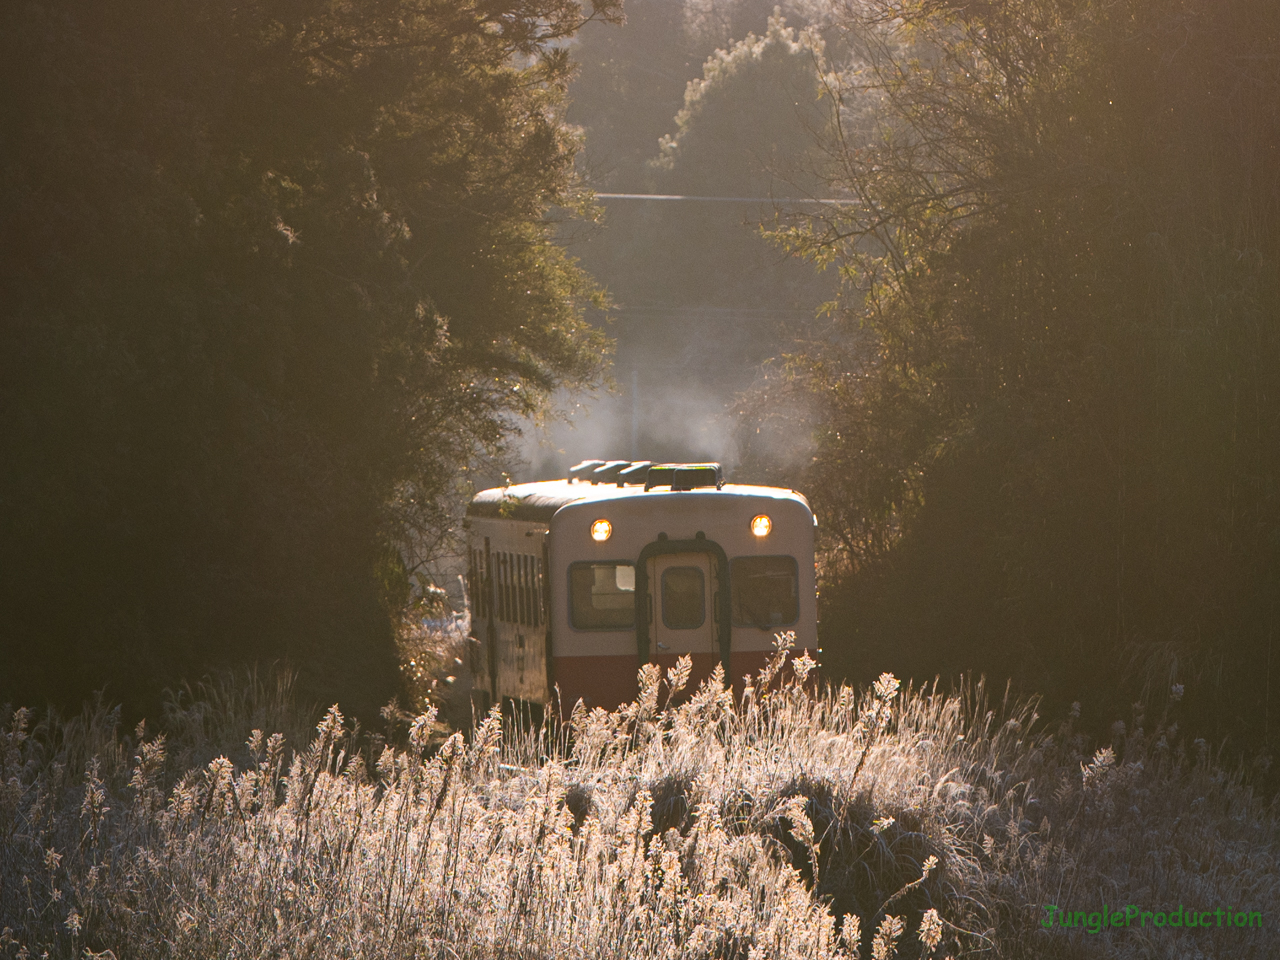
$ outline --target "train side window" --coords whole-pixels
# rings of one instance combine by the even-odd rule
[[[662,616],[664,625],[670,629],[692,629],[701,627],[705,620],[705,576],[700,568],[691,566],[667,567],[662,574]]]
[[[482,574],[481,570],[483,555],[477,549],[472,549],[469,553],[469,561],[467,579],[468,593],[473,619],[481,619],[485,613],[482,604]]]
[[[523,555],[515,554],[513,558],[514,588],[515,597],[514,612],[514,620],[521,624],[528,625],[528,611],[527,600],[525,559]]]
[[[498,619],[507,622],[513,622],[514,618],[512,614],[512,592],[510,554],[501,551],[498,555],[498,581],[500,588],[499,593],[500,601],[499,606]]]
[[[495,606],[495,618],[504,622],[534,627],[542,626],[543,622],[542,610],[539,604],[542,572],[541,559],[530,555],[496,551],[492,554]],[[481,590],[482,604],[473,609],[479,609],[488,605]],[[481,564],[484,555],[477,554],[476,564]]]
[[[791,625],[797,622],[799,615],[798,566],[794,556],[760,556],[733,558],[730,568],[732,613],[734,626],[750,626],[765,629]]]
[[[634,626],[635,597],[635,571],[633,565],[623,562],[594,563],[589,561],[570,564],[569,574],[571,623],[576,629],[599,630],[626,629]]]

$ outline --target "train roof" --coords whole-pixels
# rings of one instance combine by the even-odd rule
[[[500,518],[547,524],[558,510],[572,503],[640,497],[667,497],[688,495],[741,497],[752,496],[796,500],[808,508],[808,501],[796,491],[784,488],[742,484],[727,484],[720,480],[720,464],[639,464],[648,470],[628,471],[626,467],[619,468],[619,461],[586,461],[610,468],[611,481],[586,477],[600,472],[598,467],[583,472],[581,464],[574,469],[578,474],[566,479],[532,482],[488,489],[477,493],[468,505],[466,512],[467,517]]]

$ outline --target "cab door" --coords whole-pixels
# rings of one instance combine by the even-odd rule
[[[709,553],[690,552],[655,556],[647,560],[649,619],[653,644],[653,659],[661,663],[687,653],[700,660],[707,656],[719,657],[718,638],[720,609],[717,565]]]

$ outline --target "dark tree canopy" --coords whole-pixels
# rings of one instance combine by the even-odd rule
[[[594,381],[606,344],[580,317],[592,286],[551,240],[543,216],[550,205],[580,205],[572,166],[577,143],[559,117],[571,65],[563,44],[589,16],[616,16],[617,2],[562,0],[134,0],[125,4],[16,1],[0,11],[0,620],[0,697],[75,701],[94,688],[150,706],[159,685],[221,664],[289,658],[318,695],[368,709],[389,693],[394,674],[387,573],[402,539],[432,520],[461,471],[554,388]]]
[[[788,27],[782,18],[772,18],[761,35],[751,34],[712,55],[703,66],[703,78],[688,85],[683,106],[674,119],[675,131],[663,138],[649,170],[657,192],[681,195],[762,198],[757,205],[711,204],[643,208],[649,222],[643,224],[656,251],[654,271],[662,277],[665,295],[688,302],[793,306],[814,295],[813,273],[796,263],[787,263],[752,229],[742,226],[774,216],[771,198],[802,199],[821,195],[824,186],[814,176],[816,144],[826,133],[832,110],[832,98],[824,97],[819,77],[823,65],[821,40]]]
[[[663,137],[673,132],[673,118],[681,109],[689,83],[700,86],[707,61],[752,35],[763,37],[769,30],[769,19],[776,13],[795,29],[810,26],[806,0],[785,0],[781,4],[768,0],[627,0],[624,26],[594,22],[583,29],[573,53],[581,67],[571,86],[570,120],[582,126],[586,136],[581,161],[594,187],[602,191],[642,191],[652,186],[649,168]],[[752,142],[752,131],[742,129],[732,139]],[[753,147],[767,141],[770,132],[756,132]],[[811,144],[807,141],[793,144],[792,149],[803,150]],[[715,178],[715,168],[705,170],[707,177]]]
[[[844,662],[919,672],[978,670],[1021,677],[1032,690],[1072,697],[1148,696],[1159,707],[1177,682],[1213,732],[1275,743],[1280,661],[1274,650],[1280,605],[1280,65],[1280,9],[1268,0],[970,3],[883,0],[846,24],[858,60],[844,76],[837,188],[853,202],[790,236],[805,255],[839,265],[847,281],[852,353],[818,352],[801,365],[823,419],[820,454],[808,479],[834,550],[827,622],[850,624]]]

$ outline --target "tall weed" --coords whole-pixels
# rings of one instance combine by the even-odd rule
[[[668,672],[643,667],[638,699],[615,711],[577,709],[557,727],[510,732],[495,710],[471,732],[440,739],[434,709],[414,718],[398,745],[359,731],[333,706],[304,738],[283,688],[208,684],[174,697],[161,734],[120,732],[118,714],[100,702],[69,721],[8,709],[0,739],[0,957],[246,957],[797,958],[995,956],[1265,956],[1264,931],[1044,928],[1045,904],[1072,910],[1231,906],[1277,917],[1277,816],[1198,744],[1183,745],[1167,716],[1145,733],[1140,716],[1096,753],[1067,723],[1051,734],[1037,730],[1033,704],[990,703],[981,683],[943,694],[936,686],[903,689],[887,674],[868,690],[818,688],[813,661],[784,644],[768,667],[736,697],[719,676],[687,692],[688,662]]]

